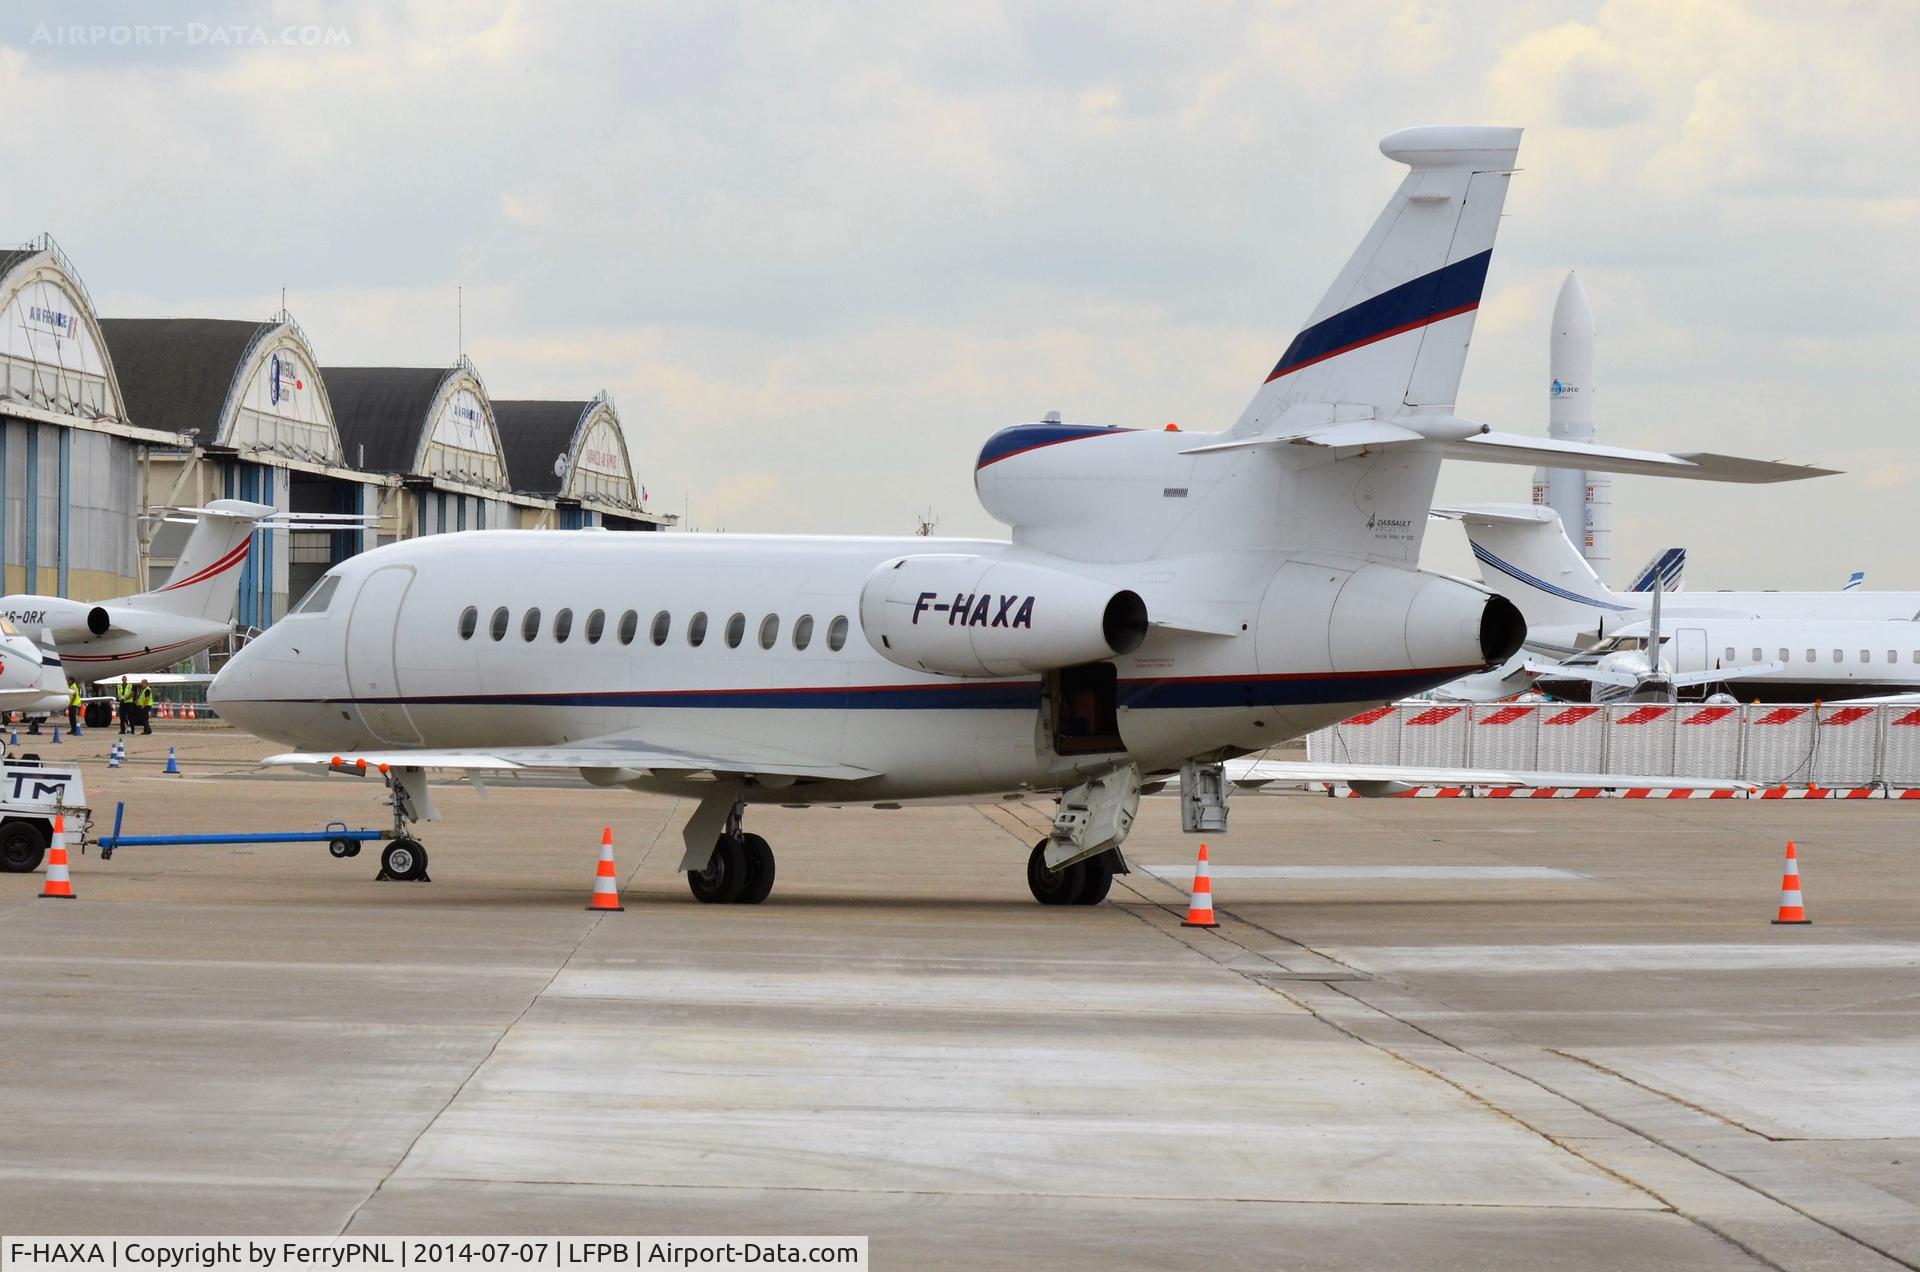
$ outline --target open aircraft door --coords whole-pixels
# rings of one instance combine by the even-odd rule
[[[395,655],[399,611],[416,573],[411,566],[387,566],[369,575],[356,597],[347,632],[345,661],[348,685],[364,725],[374,737],[391,743],[416,744],[422,740],[402,702]]]

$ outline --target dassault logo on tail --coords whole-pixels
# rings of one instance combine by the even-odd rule
[[[912,621],[916,626],[923,612],[946,613],[949,625],[1018,628],[1031,628],[1035,596],[980,594],[956,594],[950,602],[935,602],[936,592],[921,592],[916,601]],[[992,613],[989,619],[990,603],[996,603]]]

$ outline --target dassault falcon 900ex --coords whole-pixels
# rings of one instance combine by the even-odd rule
[[[241,727],[301,749],[268,761],[385,773],[396,815],[384,871],[419,878],[426,855],[406,825],[432,816],[426,770],[576,769],[588,782],[692,797],[681,865],[701,901],[759,902],[773,885],[773,852],[741,823],[752,804],[835,804],[1059,792],[1057,821],[1029,858],[1029,886],[1042,903],[1095,903],[1106,895],[1142,788],[1180,773],[1184,807],[1201,826],[1224,827],[1223,761],[1506,660],[1525,637],[1517,608],[1483,588],[1415,567],[1439,467],[1445,457],[1757,483],[1811,475],[1817,470],[1703,454],[1680,456],[1504,435],[1455,415],[1454,403],[1521,134],[1517,128],[1423,126],[1387,136],[1380,149],[1411,171],[1234,426],[1213,435],[1043,422],[1009,426],[985,441],[974,478],[985,509],[1012,528],[1011,541],[535,532],[461,532],[387,545],[333,567],[294,611],[235,656],[211,686],[214,705]],[[1343,781],[1383,776],[1360,766],[1298,764],[1286,776]]]

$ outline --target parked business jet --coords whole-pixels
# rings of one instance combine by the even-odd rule
[[[1598,580],[1566,536],[1553,510],[1529,505],[1496,505],[1453,510],[1468,532],[1485,583],[1514,601],[1529,622],[1529,642],[1566,658],[1520,658],[1543,691],[1567,698],[1670,700],[1677,694],[1731,693],[1743,701],[1789,703],[1897,696],[1920,691],[1920,594],[1854,590],[1835,592],[1698,592],[1661,596],[1611,592]]]
[[[0,618],[0,712],[53,713],[65,710],[70,698],[62,660],[51,644],[39,645],[5,618]]]
[[[989,437],[976,460],[976,492],[1012,540],[474,531],[386,545],[332,568],[298,607],[230,660],[209,690],[212,703],[238,726],[301,749],[268,762],[386,773],[397,820],[384,871],[419,878],[426,855],[406,823],[432,817],[425,770],[574,769],[595,784],[677,793],[695,800],[680,865],[702,902],[759,902],[774,882],[772,849],[741,826],[747,806],[1062,793],[1052,833],[1029,855],[1028,885],[1043,904],[1098,903],[1107,893],[1144,779],[1179,772],[1186,801],[1225,824],[1223,761],[1506,660],[1525,633],[1513,604],[1476,586],[1415,567],[1443,457],[1748,482],[1784,481],[1822,471],[1715,455],[1669,455],[1494,433],[1454,414],[1454,403],[1520,137],[1517,128],[1427,127],[1392,133],[1380,148],[1411,171],[1234,426],[1211,436],[1047,421],[1014,425]],[[1297,780],[1367,781],[1366,766],[1297,764]]]
[[[195,522],[167,584],[158,589],[103,602],[82,602],[49,595],[19,594],[0,598],[0,616],[29,631],[47,630],[73,675],[87,681],[110,675],[158,671],[215,645],[230,633],[241,568],[248,555],[256,525],[277,510],[263,504],[221,499],[193,511]]]

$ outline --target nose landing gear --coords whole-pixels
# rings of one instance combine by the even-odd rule
[[[1030,854],[1027,870],[1027,880],[1034,899],[1044,905],[1098,905],[1107,899],[1118,864],[1118,852],[1111,849],[1055,870],[1046,866],[1045,855],[1049,840],[1041,840]]]

